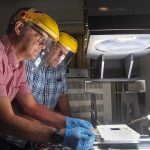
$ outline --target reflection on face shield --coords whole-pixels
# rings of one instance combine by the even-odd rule
[[[70,50],[64,59],[63,62],[65,65],[66,66],[70,63],[74,56],[74,52],[73,54]],[[61,61],[60,65],[62,63]]]
[[[39,69],[37,68],[39,67],[45,63],[48,55],[51,48],[52,42],[52,40],[48,37],[46,42],[45,45],[46,43],[46,48],[42,50],[41,51],[37,58],[33,61],[35,61],[34,65],[35,63],[35,69]]]

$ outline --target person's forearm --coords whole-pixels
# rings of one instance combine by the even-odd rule
[[[71,116],[70,107],[68,96],[67,94],[60,96],[58,103],[58,107],[61,113],[66,116]]]
[[[25,119],[16,115],[10,115],[10,116],[0,121],[0,132],[7,134],[13,135],[19,137],[31,140],[31,141],[47,143],[48,142],[50,142],[50,139],[53,134],[54,134],[55,130],[55,128],[50,127],[40,124],[36,122],[36,123],[32,121]]]
[[[61,128],[65,128],[66,126],[66,116],[60,114],[53,111],[49,110],[45,108],[41,105],[40,104],[36,104],[35,106],[30,109],[28,109],[28,111],[26,113],[31,116],[35,118],[43,123],[47,124],[45,125]]]

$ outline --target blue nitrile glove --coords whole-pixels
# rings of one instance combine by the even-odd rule
[[[95,136],[91,130],[89,130],[79,127],[75,127],[77,128],[67,129],[66,130],[64,134],[64,140],[63,144],[73,149],[74,150],[88,150],[92,149],[94,141],[95,141]]]
[[[81,127],[87,129],[92,129],[93,128],[91,123],[87,121],[80,119],[74,118],[66,117],[66,128],[69,129],[76,127]]]

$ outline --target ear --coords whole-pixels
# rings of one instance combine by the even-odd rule
[[[24,24],[22,21],[17,21],[15,24],[15,31],[17,35],[20,35],[22,30],[23,30]]]

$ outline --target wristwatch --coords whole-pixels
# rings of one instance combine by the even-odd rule
[[[62,134],[61,129],[57,128],[56,129],[56,130],[54,134],[51,138],[52,143],[55,144],[61,144],[63,142],[64,138],[64,136]]]

